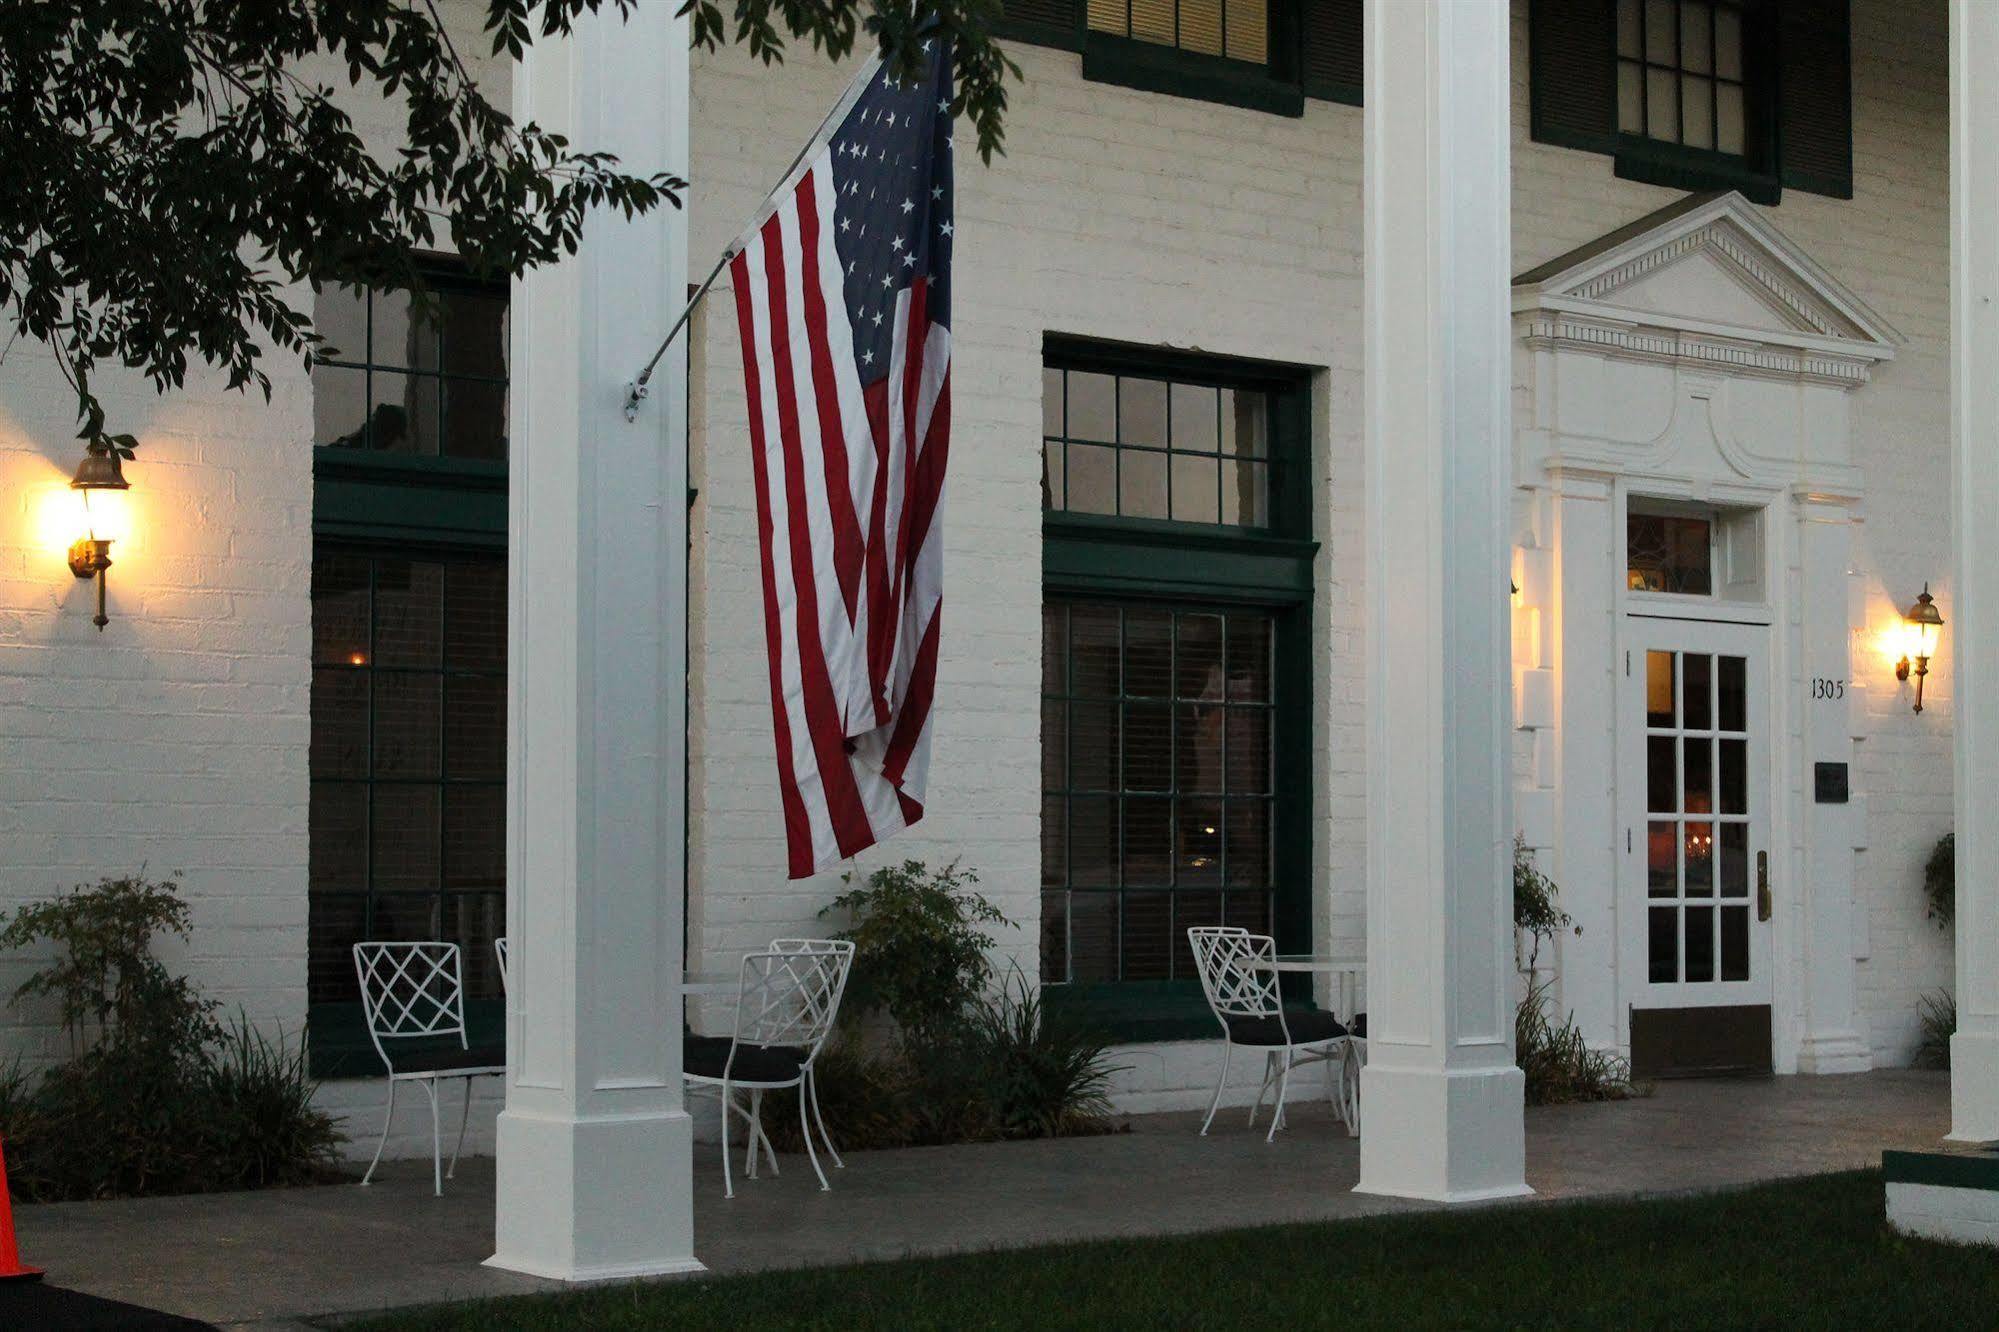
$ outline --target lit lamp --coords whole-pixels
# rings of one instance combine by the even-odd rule
[[[81,462],[69,486],[78,497],[78,535],[68,550],[69,568],[78,579],[97,579],[97,610],[92,622],[101,630],[109,623],[106,611],[105,572],[112,563],[110,552],[113,541],[124,535],[125,494],[130,484],[123,476],[116,452],[91,453]]]
[[[1905,619],[1914,640],[1910,645],[1914,650],[1913,673],[1917,682],[1914,712],[1923,712],[1923,685],[1943,622],[1926,583],[1922,592],[1906,614]],[[1911,653],[1907,649],[1895,667],[1897,681],[1908,681],[1912,672]]]

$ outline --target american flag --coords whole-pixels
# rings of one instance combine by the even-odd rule
[[[920,75],[899,83],[884,65],[849,87],[846,114],[773,196],[767,214],[741,238],[731,268],[743,355],[759,520],[765,631],[790,878],[809,876],[905,828],[923,816],[941,605],[941,503],[949,434],[950,263],[953,235],[951,76],[947,42],[926,39]]]

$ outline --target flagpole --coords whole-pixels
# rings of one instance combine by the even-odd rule
[[[696,290],[640,372],[628,385],[624,411],[628,421],[635,421],[641,402],[649,396],[649,381],[659,362],[729,263],[741,251],[743,239],[765,216],[770,204],[791,180],[798,168],[820,143],[828,127],[856,101],[881,64],[877,55],[863,65],[782,174],[778,185],[771,190],[753,215],[753,219],[724,250],[705,279]]]

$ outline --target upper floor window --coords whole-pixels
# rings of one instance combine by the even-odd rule
[[[1853,197],[1850,0],[1529,0],[1531,126],[1536,141],[1612,154],[1620,177],[1689,190],[1736,189],[1758,203],[1776,204],[1784,187],[1843,198]]]
[[[1270,15],[1267,0],[1088,0],[1087,19],[1090,30],[1173,47],[1180,50],[1261,64],[1268,64]]]
[[[1733,0],[1617,0],[1618,131],[1652,140],[1741,157],[1747,146],[1743,11]]]
[[[316,322],[330,349],[312,372],[315,443],[328,448],[468,460],[506,460],[507,292],[505,285],[478,282],[443,268],[432,276],[428,303],[418,303],[408,292],[324,289],[315,304]]]

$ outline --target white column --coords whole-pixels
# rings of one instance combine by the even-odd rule
[[[1999,80],[1999,7],[1986,0],[1951,0],[1950,123],[1951,332],[1955,571],[1944,650],[1951,653],[1955,748],[1956,910],[1956,996],[1960,1026],[1952,1042],[1952,1139],[1999,1140],[1999,780],[1999,692],[1985,686],[1988,678],[1999,682],[1999,154]]]
[[[561,1279],[584,1280],[692,1270],[691,1133],[681,1087],[686,491],[684,356],[677,349],[662,362],[635,423],[624,418],[624,388],[682,305],[686,288],[686,212],[667,209],[633,222],[603,211],[591,215],[578,254],[515,282],[512,315],[508,829],[510,976],[507,1105],[499,1120],[495,1266]],[[536,42],[515,70],[514,115],[569,136],[578,148],[612,151],[631,172],[686,171],[689,34],[670,4],[645,4],[621,21],[613,10],[579,18],[571,39]]]
[[[1448,1201],[1528,1193],[1524,1180],[1523,1079],[1512,1057],[1509,546],[1506,502],[1511,480],[1509,276],[1510,238],[1508,5],[1502,0],[1368,0],[1365,21],[1365,265],[1368,657],[1367,904],[1369,1059],[1363,1078],[1360,1191]]]

